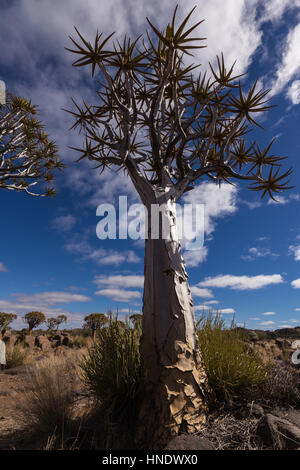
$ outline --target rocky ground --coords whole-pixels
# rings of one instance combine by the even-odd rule
[[[215,408],[211,410],[206,428],[197,436],[180,436],[169,443],[167,449],[251,449],[287,449],[300,450],[300,365],[291,364],[292,345],[295,339],[300,339],[300,328],[296,328],[289,332],[285,330],[269,336],[261,333],[247,330],[247,340],[250,346],[260,355],[264,362],[270,362],[270,357],[273,362],[274,377],[264,390],[257,395],[236,405],[222,409]],[[25,364],[0,372],[0,450],[9,449],[45,448],[46,443],[41,444],[40,440],[28,434],[28,428],[21,422],[19,418],[23,395],[30,387],[29,370],[37,366],[39,362],[51,355],[56,356],[62,356],[69,353],[78,354],[78,349],[74,348],[74,340],[70,334],[66,332],[47,337],[43,335],[23,335],[22,343],[30,352],[30,362]],[[74,412],[78,415],[90,406],[90,400],[86,395],[81,382],[78,380],[78,397],[83,396],[77,402]],[[7,334],[6,343],[8,347],[17,344],[18,339],[15,335]]]

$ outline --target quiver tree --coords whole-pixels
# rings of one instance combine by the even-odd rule
[[[8,327],[11,322],[18,318],[16,314],[0,312],[0,333],[4,334],[5,331]]]
[[[64,166],[60,161],[57,155],[57,148],[55,144],[44,131],[42,124],[37,119],[37,107],[32,105],[31,101],[27,101],[23,98],[9,94],[6,104],[0,104],[0,188],[20,191],[24,191],[28,194],[38,196],[52,196],[56,193],[53,188],[53,170],[57,169],[61,170]],[[39,183],[43,183],[40,191],[32,192],[32,188]]]
[[[47,319],[47,326],[49,331],[57,331],[61,323],[66,323],[67,321],[67,316],[63,314],[56,317],[52,317]]]
[[[142,43],[139,38],[133,41],[126,36],[122,42],[116,41],[109,47],[111,35],[105,38],[97,33],[94,43],[88,42],[76,28],[78,39],[71,38],[74,48],[69,50],[76,55],[75,67],[91,65],[92,77],[97,73],[100,87],[93,105],[73,103],[74,128],[78,128],[85,136],[83,148],[76,148],[81,154],[78,160],[87,159],[99,170],[121,168],[128,174],[147,211],[145,251],[143,313],[143,334],[141,340],[141,350],[145,371],[145,385],[140,406],[140,434],[153,445],[162,445],[170,435],[175,435],[180,431],[197,432],[205,421],[207,380],[197,340],[192,299],[178,235],[175,204],[185,192],[192,189],[205,176],[220,185],[224,182],[232,184],[234,180],[250,181],[250,188],[270,197],[288,188],[286,179],[292,170],[280,173],[282,156],[269,155],[271,144],[262,149],[246,138],[252,127],[260,125],[252,117],[269,109],[266,98],[268,91],[257,90],[257,82],[245,92],[239,76],[234,76],[232,67],[226,68],[223,55],[217,58],[216,66],[210,65],[209,72],[199,73],[196,66],[186,62],[192,51],[204,47],[203,38],[191,37],[201,21],[191,27],[187,25],[194,8],[180,25],[175,28],[177,6],[170,23],[162,33],[148,20],[151,31]],[[164,222],[168,221],[169,237],[162,237],[161,229],[156,240],[151,237],[151,205],[160,205]]]
[[[104,325],[108,323],[108,319],[106,315],[102,313],[94,313],[90,314],[84,318],[85,323],[83,326],[91,331],[93,339],[95,339],[96,333],[97,330],[101,329]]]
[[[29,334],[35,328],[46,321],[46,317],[45,316],[42,312],[36,311],[31,311],[33,312],[29,312],[24,316],[24,320],[28,325]]]

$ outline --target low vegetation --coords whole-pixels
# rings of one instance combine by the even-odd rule
[[[19,339],[15,346],[7,345],[7,368],[32,363],[27,369],[29,389],[20,393],[20,421],[32,432],[39,436],[38,448],[49,449],[132,449],[140,387],[143,379],[143,370],[139,350],[141,330],[139,317],[136,322],[122,321],[111,315],[107,323],[97,330],[94,340],[87,329],[76,329],[68,331],[71,347],[64,347],[56,353],[55,346],[47,355],[39,356],[38,348],[30,349]],[[300,371],[291,365],[282,352],[282,359],[266,364],[253,346],[258,341],[251,337],[250,332],[235,325],[234,320],[228,328],[218,314],[201,315],[197,325],[197,332],[212,393],[208,423],[202,434],[210,440],[217,449],[257,449],[261,444],[255,433],[259,418],[247,411],[249,403],[255,403],[270,409],[275,406],[298,408],[300,401]],[[44,358],[36,362],[38,356]],[[265,347],[264,352],[272,351]],[[41,334],[48,335],[42,329]]]
[[[67,431],[72,421],[72,409],[76,395],[76,369],[73,361],[71,357],[59,357],[51,356],[36,364],[34,368],[28,369],[30,388],[27,392],[23,394],[23,399],[20,418],[23,422],[41,432],[50,433],[56,432],[60,434],[62,430]]]
[[[130,328],[128,322],[124,323],[119,321],[116,317],[111,317],[107,326],[98,330],[96,340],[92,347],[88,349],[88,351],[80,365],[82,373],[83,380],[87,388],[96,396],[101,408],[103,423],[103,431],[104,435],[110,435],[112,439],[118,438],[120,429],[128,431],[128,427],[133,426],[136,406],[136,399],[142,376],[142,369],[139,348],[139,331]]]
[[[17,344],[14,346],[8,346],[6,349],[6,368],[11,369],[9,368],[14,368],[22,365],[30,363],[32,359],[31,355],[27,348],[25,347],[21,344]]]
[[[197,324],[197,329],[199,342],[207,372],[210,386],[218,400],[228,402],[238,398],[242,395],[265,382],[268,378],[268,369],[262,362],[256,353],[250,350],[244,340],[243,332],[237,329],[233,320],[230,327],[226,328],[224,320],[216,313],[215,317],[212,313],[206,316],[203,314]]]

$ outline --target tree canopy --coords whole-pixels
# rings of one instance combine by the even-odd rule
[[[47,325],[49,330],[51,331],[55,330],[56,332],[58,329],[60,324],[64,322],[64,323],[67,322],[67,316],[63,314],[60,315],[56,317],[52,317],[47,319]]]
[[[28,322],[29,330],[30,331],[46,321],[46,317],[45,316],[42,312],[38,311],[31,311],[33,312],[29,312],[24,316],[24,320],[27,324]]]
[[[84,319],[85,322],[84,327],[89,329],[93,332],[92,333],[94,337],[96,331],[103,327],[104,325],[108,323],[108,317],[103,313],[94,313],[87,315]]]
[[[0,333],[2,330],[6,330],[9,325],[13,320],[17,319],[17,315],[15,314],[10,313],[0,312]]]
[[[247,135],[254,126],[261,126],[255,116],[270,109],[267,97],[269,90],[258,90],[257,80],[246,92],[240,76],[234,76],[234,65],[226,67],[223,55],[217,57],[216,66],[210,64],[210,71],[198,72],[199,65],[187,64],[186,60],[194,50],[205,47],[203,43],[205,38],[191,36],[202,20],[191,26],[187,26],[194,8],[176,29],[177,6],[170,23],[162,33],[147,18],[151,31],[142,41],[140,36],[133,40],[126,36],[122,41],[116,40],[109,46],[113,33],[106,37],[97,33],[94,43],[88,42],[75,27],[78,39],[70,38],[75,48],[67,50],[77,55],[74,67],[91,66],[92,77],[99,72],[97,100],[92,106],[84,102],[80,107],[74,100],[75,110],[69,111],[75,118],[73,128],[78,128],[86,135],[83,148],[73,148],[81,154],[78,160],[87,159],[95,163],[102,172],[105,168],[120,167],[127,171],[141,195],[140,182],[145,181],[154,187],[169,187],[168,195],[176,200],[185,192],[193,188],[196,181],[205,175],[219,184],[223,182],[232,183],[234,179],[251,181],[250,189],[261,192],[262,197],[269,195],[273,200],[275,195],[289,188],[288,181],[292,168],[280,173],[283,157],[271,154],[272,141],[263,149],[255,142],[248,142]]]
[[[42,124],[37,118],[37,108],[24,98],[8,94],[7,100],[6,104],[0,104],[0,188],[18,191],[23,191],[30,195],[39,196],[53,196],[55,193],[53,186],[53,182],[54,178],[53,173],[54,169],[62,170],[64,166],[60,161],[57,154],[57,148],[55,144],[46,133]],[[33,188],[39,183],[44,183],[39,191],[33,192]]]

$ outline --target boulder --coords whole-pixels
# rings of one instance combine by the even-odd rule
[[[5,342],[6,346],[14,346],[17,340],[17,336],[12,334],[11,333],[9,330],[8,333],[7,331],[3,337],[3,341]]]
[[[73,347],[73,343],[72,338],[68,335],[64,335],[62,342],[62,345],[70,347]]]
[[[249,408],[250,414],[254,416],[254,417],[261,418],[263,415],[264,417],[264,409],[259,405],[254,403],[250,403],[246,405]]]
[[[51,337],[51,340],[60,342],[61,344],[63,340],[63,335],[59,333],[56,334]]]
[[[31,335],[25,335],[23,341],[24,345],[27,347],[31,349],[33,349],[35,345],[35,337]]]
[[[297,450],[300,446],[300,428],[294,424],[287,420],[273,415],[267,412],[259,422],[257,428],[257,433],[263,440],[267,445],[272,445],[273,449],[284,450]]]
[[[186,435],[182,434],[172,439],[165,448],[165,450],[215,450],[214,445],[207,439],[199,436],[191,435]]]
[[[52,350],[51,344],[47,337],[43,335],[40,335],[36,337],[35,341],[35,345],[40,348],[43,352],[48,352]]]

